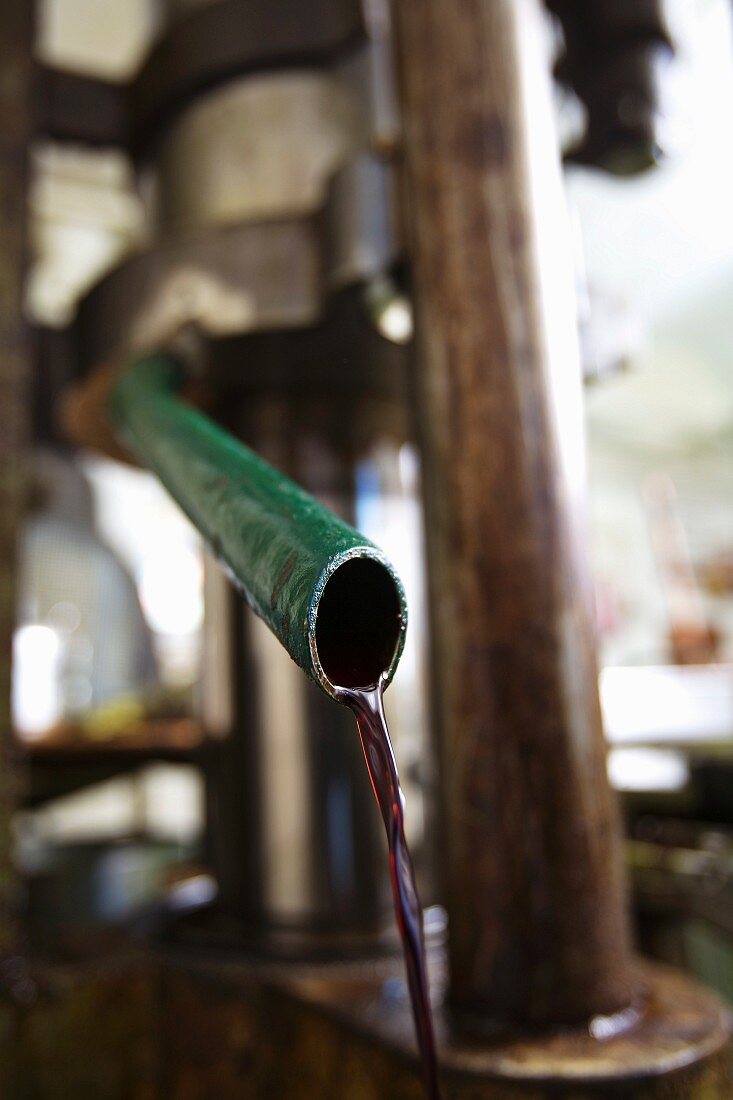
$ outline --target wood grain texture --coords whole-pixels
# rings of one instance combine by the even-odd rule
[[[415,382],[426,473],[428,540],[443,811],[443,864],[450,923],[450,996],[455,1009],[481,1027],[557,1024],[617,1010],[633,997],[616,813],[606,778],[585,536],[582,411],[570,253],[549,97],[549,60],[543,48],[541,15],[534,0],[394,0],[405,132],[407,222],[410,227],[420,343]]]
[[[188,950],[168,949],[163,956],[131,953],[119,943],[115,958],[63,966],[46,964],[40,972],[45,992],[34,1005],[22,1008],[0,1001],[0,1095],[17,1100],[212,1100],[419,1100],[423,1097],[408,1005],[391,993],[402,972],[399,958],[286,966],[218,953],[203,958]],[[717,997],[686,978],[655,966],[643,975],[651,991],[648,1016],[632,1034],[597,1043],[585,1029],[485,1046],[461,1043],[452,1036],[439,1009],[443,1087],[446,1100],[711,1100],[726,1100],[730,1095],[730,1015]]]
[[[0,5],[0,518],[0,956],[17,946],[18,885],[12,859],[11,816],[18,797],[19,767],[12,747],[10,729],[10,666],[13,628],[15,620],[15,559],[23,492],[22,455],[27,430],[28,388],[30,368],[28,346],[21,313],[26,249],[26,186],[27,144],[30,130],[31,32],[31,3]]]
[[[177,965],[164,966],[162,978],[161,1076],[157,1095],[184,1100],[259,1100],[285,1097],[292,1100],[419,1100],[423,1097],[408,1005],[386,995],[384,981],[401,973],[400,961],[333,963],[307,968],[290,967],[286,977],[230,961],[204,965],[180,958]],[[464,1044],[452,1037],[440,1010],[437,1015],[441,1058],[441,1082],[445,1100],[672,1100],[723,1100],[730,1095],[729,1017],[717,998],[688,979],[655,967],[643,975],[650,989],[649,1014],[632,1033],[598,1044],[584,1027],[557,1035],[489,1045]]]

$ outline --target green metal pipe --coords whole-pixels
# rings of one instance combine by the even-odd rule
[[[383,674],[391,681],[404,644],[407,610],[403,587],[391,564],[373,544],[180,397],[185,370],[169,354],[156,354],[136,362],[117,379],[109,398],[110,415],[128,447],[143,465],[154,471],[229,572],[255,612],[264,619],[298,665],[335,699],[339,688],[369,686]]]

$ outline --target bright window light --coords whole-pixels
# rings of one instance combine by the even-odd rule
[[[658,749],[625,748],[611,750],[608,759],[608,771],[611,784],[616,790],[625,791],[656,792],[674,792],[683,790],[688,784],[690,777],[689,766],[683,753]]]
[[[59,634],[51,627],[38,624],[27,624],[16,630],[13,641],[13,671],[12,704],[14,726],[19,735],[29,740],[42,736],[62,718],[62,699],[60,687],[60,676],[63,646]]]
[[[191,634],[201,626],[203,616],[202,567],[199,555],[183,544],[175,543],[147,555],[143,560],[139,571],[138,588],[141,604],[147,621],[151,628],[159,634],[177,636]]]
[[[377,321],[379,330],[384,337],[397,344],[406,344],[412,339],[414,326],[411,303],[403,296],[394,296],[383,308],[379,314]]]

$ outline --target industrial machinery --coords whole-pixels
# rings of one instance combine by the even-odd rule
[[[16,612],[12,559],[25,501],[18,459],[30,437],[149,466],[181,503],[205,543],[203,655],[192,709],[156,717],[169,739],[87,753],[53,770],[53,754],[23,754],[10,736],[8,664],[2,663],[4,739],[0,793],[0,1078],[9,1097],[419,1097],[419,1069],[388,894],[383,842],[350,713],[339,706],[315,639],[318,597],[344,561],[370,561],[383,580],[366,584],[351,626],[400,618],[386,648],[370,634],[380,671],[394,672],[404,638],[403,590],[378,586],[394,573],[379,550],[402,552],[413,631],[389,712],[407,787],[408,828],[423,896],[441,1081],[446,1098],[630,1097],[720,1100],[731,1095],[728,1011],[719,997],[683,972],[635,957],[617,812],[606,774],[587,551],[578,317],[551,97],[550,25],[565,33],[554,75],[585,103],[586,125],[564,157],[625,175],[648,167],[664,155],[660,73],[674,50],[658,5],[524,0],[168,0],[144,58],[126,84],[32,62],[30,7],[10,4],[0,15],[2,251],[0,496],[4,512],[0,617],[8,651]],[[13,810],[137,766],[141,760],[186,759],[203,778],[206,830],[194,871],[100,953],[39,951],[24,933],[22,888],[12,854]],[[133,246],[78,292],[62,333],[23,324],[27,149],[39,140],[68,148],[123,150],[145,212]],[[239,497],[250,490],[234,457],[241,442],[339,516],[317,570]],[[313,521],[300,496],[283,505],[294,528]],[[265,579],[240,591],[239,550]],[[641,831],[634,851],[642,876],[653,860]],[[173,377],[187,404],[169,402]]]

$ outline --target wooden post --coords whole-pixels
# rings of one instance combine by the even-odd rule
[[[544,24],[536,0],[394,0],[406,146],[406,214],[410,228],[418,324],[417,394],[426,472],[428,540],[444,827],[443,865],[450,933],[450,998],[454,1009],[479,1025],[556,1024],[613,1012],[632,1001],[627,922],[617,820],[605,770],[584,520],[583,422],[570,249],[550,102],[549,55],[542,49]]]
[[[32,5],[25,0],[0,5],[0,518],[0,959],[17,948],[18,885],[12,859],[11,816],[17,800],[18,770],[10,739],[10,663],[15,612],[15,562],[22,494],[21,450],[25,442],[28,401],[29,353],[22,318],[22,305],[26,241],[26,165],[30,123],[31,25]],[[0,973],[0,986],[6,978],[13,985],[12,979]]]

